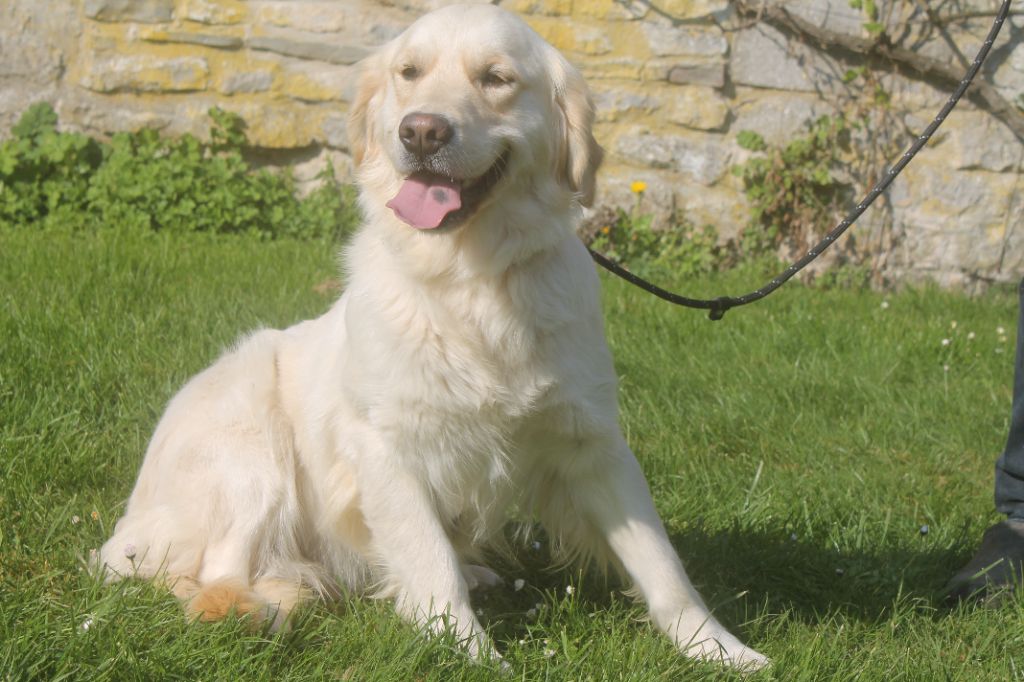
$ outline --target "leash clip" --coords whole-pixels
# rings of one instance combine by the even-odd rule
[[[728,297],[723,296],[713,300],[708,315],[709,319],[713,321],[718,321],[722,319],[724,315],[732,306]]]

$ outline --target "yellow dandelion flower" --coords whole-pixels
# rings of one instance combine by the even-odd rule
[[[600,230],[601,234],[608,235],[610,232],[610,226],[604,225]]]
[[[647,183],[642,181],[635,181],[631,183],[630,188],[633,193],[640,194],[647,190]]]

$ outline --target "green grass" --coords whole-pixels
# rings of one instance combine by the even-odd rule
[[[612,279],[605,279],[607,329],[620,371],[624,427],[648,475],[658,507],[693,579],[726,623],[776,662],[759,680],[1007,680],[1024,671],[1024,602],[1017,600],[999,610],[942,607],[940,589],[993,519],[990,473],[1007,428],[1016,304],[1010,290],[996,290],[977,300],[929,289],[893,294],[789,286],[771,299],[711,323],[700,313],[676,309]],[[491,680],[495,670],[470,663],[446,639],[425,640],[393,616],[388,604],[356,599],[303,609],[293,630],[278,635],[249,631],[243,622],[188,626],[173,598],[145,584],[99,585],[82,569],[82,560],[106,538],[132,486],[148,436],[173,391],[242,333],[259,325],[283,326],[324,311],[335,295],[336,248],[320,243],[203,235],[0,231],[0,679],[224,680]],[[500,589],[475,600],[512,668],[511,680],[668,680],[735,679],[739,676],[679,658],[614,583],[596,576],[545,570],[543,549],[522,551],[522,566],[501,566],[508,579],[525,578],[524,590]],[[679,284],[694,294],[736,293],[760,282],[762,273],[748,270]]]

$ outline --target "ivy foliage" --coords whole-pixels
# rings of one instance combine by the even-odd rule
[[[212,123],[209,143],[188,134],[175,138],[164,137],[150,129],[116,134],[108,141],[100,141],[79,133],[58,131],[58,118],[50,105],[42,102],[27,109],[11,131],[12,136],[0,144],[0,227],[56,226],[87,229],[111,226],[176,232],[254,233],[264,237],[339,238],[359,221],[352,190],[338,182],[330,165],[320,174],[318,188],[301,198],[291,173],[253,169],[242,153],[247,144],[244,122],[239,116],[216,108],[208,111]]]

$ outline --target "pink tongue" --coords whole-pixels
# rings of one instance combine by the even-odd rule
[[[461,207],[460,187],[452,182],[430,174],[418,173],[407,177],[396,196],[386,203],[401,220],[419,229],[432,229],[438,227],[447,215]]]

